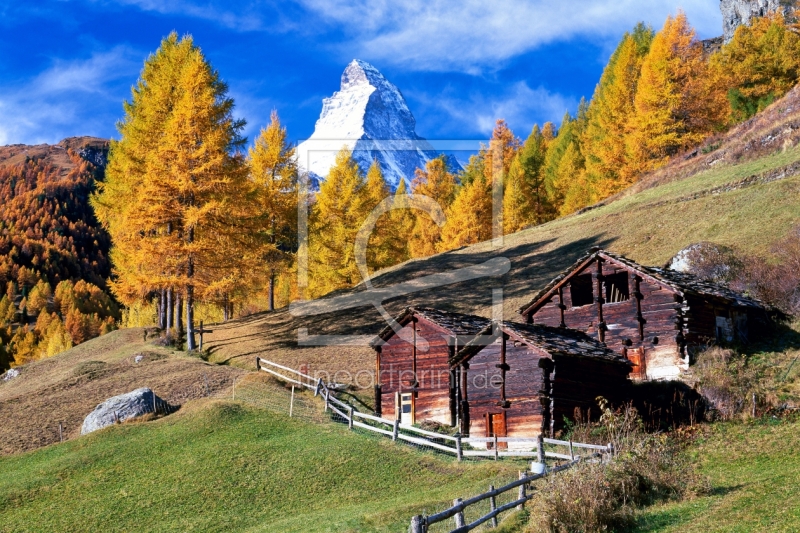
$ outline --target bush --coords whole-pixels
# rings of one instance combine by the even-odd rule
[[[683,441],[669,434],[649,434],[644,431],[642,421],[635,409],[629,406],[614,412],[604,400],[599,398],[601,417],[599,423],[577,422],[573,428],[573,439],[579,434],[614,444],[617,455],[607,464],[586,462],[558,475],[548,477],[546,486],[537,491],[530,508],[530,521],[526,532],[590,532],[615,530],[632,525],[636,507],[657,501],[683,498],[709,491],[708,482],[697,474],[692,463],[683,451]]]

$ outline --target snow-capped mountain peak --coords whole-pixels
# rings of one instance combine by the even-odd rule
[[[330,97],[323,99],[323,108],[312,136],[297,147],[298,163],[319,179],[324,179],[334,162],[336,153],[346,145],[352,152],[362,171],[366,172],[373,160],[377,159],[387,182],[394,191],[402,178],[409,184],[416,168],[422,168],[429,160],[438,156],[429,143],[415,133],[416,122],[399,89],[385,78],[376,68],[366,62],[356,59],[347,66],[342,75],[340,89]]]

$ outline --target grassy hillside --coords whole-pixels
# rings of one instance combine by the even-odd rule
[[[116,331],[84,343],[54,357],[33,362],[21,368],[21,376],[6,382],[0,380],[0,455],[30,450],[59,441],[58,424],[64,422],[67,438],[76,438],[80,433],[80,427],[86,415],[107,398],[142,387],[150,387],[160,396],[174,405],[180,405],[189,399],[202,397],[222,389],[229,390],[235,377],[244,373],[239,369],[209,364],[197,358],[154,345],[152,336],[145,341],[146,330],[140,328]],[[139,363],[134,362],[136,354],[144,356]]]
[[[709,435],[702,439],[694,452],[703,472],[710,478],[713,488],[712,494],[690,501],[654,507],[647,510],[640,519],[638,530],[644,532],[703,532],[800,531],[800,495],[796,489],[800,484],[800,456],[797,452],[800,441],[800,422],[767,418],[756,422],[716,424],[709,429]]]
[[[671,165],[643,179],[637,186],[595,208],[505,237],[498,248],[487,242],[423,259],[410,261],[379,273],[372,281],[375,287],[385,287],[427,275],[445,272],[502,257],[510,259],[510,272],[498,278],[486,278],[418,292],[383,303],[389,312],[394,314],[407,305],[426,305],[490,316],[493,288],[503,288],[505,316],[514,320],[518,306],[591,247],[600,246],[648,265],[661,265],[686,246],[703,240],[728,245],[747,253],[763,254],[800,222],[800,147],[795,146],[800,126],[800,91],[796,90],[762,114],[693,153],[676,158]],[[363,307],[311,317],[295,317],[286,309],[245,318],[216,327],[208,342],[214,361],[252,366],[256,354],[294,366],[305,364],[330,372],[368,370],[374,365],[371,350],[360,346],[297,347],[298,328],[307,328],[309,334],[377,334],[384,322],[375,308]],[[363,290],[361,286],[349,291],[338,291],[335,296]]]
[[[350,433],[345,425],[303,420],[229,401],[199,400],[176,414],[153,422],[118,425],[79,439],[26,454],[0,458],[0,487],[1,531],[25,532],[80,531],[219,531],[310,532],[403,531],[411,515],[460,495],[478,493],[493,481],[507,481],[515,477],[518,467],[511,463],[462,464],[380,438]]]

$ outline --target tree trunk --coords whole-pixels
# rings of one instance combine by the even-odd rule
[[[173,310],[173,290],[171,287],[166,290],[166,323],[165,327],[167,331],[171,331],[173,327],[174,322],[173,317],[174,317]]]
[[[166,326],[166,290],[162,288],[160,292],[160,302],[158,316],[159,314],[159,322],[158,322],[160,330],[164,330]]]
[[[229,319],[228,295],[229,294],[225,293],[223,301],[223,318],[226,323]]]
[[[182,308],[182,299],[180,293],[176,293],[176,297],[175,298],[176,302],[175,311],[175,328],[177,337],[181,337],[183,329],[181,310]]]
[[[186,316],[187,338],[187,347],[188,351],[194,351],[196,347],[194,335],[194,317],[193,313],[194,293],[194,286],[192,282],[194,273],[194,263],[193,256],[189,254],[187,269],[187,279],[189,282],[186,288]],[[194,232],[194,228],[189,228],[187,241],[191,244],[193,242]]]
[[[273,311],[275,307],[274,301],[275,283],[275,271],[271,268],[270,272],[268,288],[268,310]]]

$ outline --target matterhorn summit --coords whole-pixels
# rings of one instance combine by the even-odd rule
[[[309,171],[313,178],[324,179],[334,163],[336,155],[345,145],[351,150],[362,171],[366,172],[374,159],[378,161],[388,184],[394,190],[404,178],[409,185],[417,168],[423,168],[428,161],[438,156],[432,146],[415,132],[416,122],[400,91],[373,66],[363,61],[355,59],[347,66],[342,75],[340,90],[323,100],[323,108],[312,136],[297,147],[298,161],[301,168]]]

